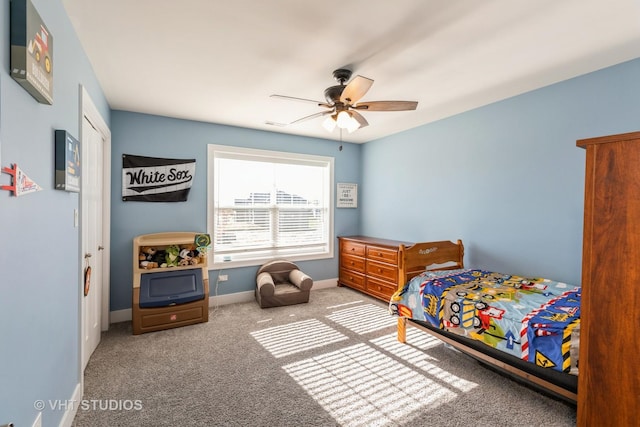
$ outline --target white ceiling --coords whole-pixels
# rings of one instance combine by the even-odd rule
[[[361,101],[396,100],[419,101],[417,110],[405,112],[362,112],[370,125],[344,137],[345,141],[363,143],[640,56],[640,0],[334,0],[314,1],[290,0],[62,0],[112,109],[116,109],[322,138],[339,138],[337,129],[331,135],[321,126],[323,118],[285,127],[266,125],[267,121],[286,123],[323,110],[315,105],[269,98],[276,94],[324,101],[324,89],[335,84],[332,70],[345,67],[376,81]]]

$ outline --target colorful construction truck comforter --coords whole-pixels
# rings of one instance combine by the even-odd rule
[[[416,276],[392,296],[389,307],[392,314],[427,323],[437,328],[482,342],[488,345],[539,366],[573,374],[577,374],[580,315],[580,305],[581,287],[542,278],[529,278],[475,269],[442,271],[429,271]]]

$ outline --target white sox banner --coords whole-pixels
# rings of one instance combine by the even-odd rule
[[[195,159],[170,159],[138,156],[123,154],[122,183],[122,195],[123,201],[175,202],[186,201],[195,175],[195,169],[196,163]]]

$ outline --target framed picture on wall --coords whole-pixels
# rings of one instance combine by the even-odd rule
[[[73,192],[80,192],[81,167],[80,146],[79,141],[64,130],[55,130],[55,189]]]
[[[49,30],[30,0],[11,0],[10,23],[11,28],[10,35],[10,71],[11,77],[39,102],[48,105],[53,104],[53,37]]]
[[[337,183],[337,202],[336,206],[339,208],[357,208],[357,191],[358,185],[354,183]]]

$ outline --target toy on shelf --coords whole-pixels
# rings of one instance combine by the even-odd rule
[[[187,244],[177,245],[169,245],[163,249],[147,246],[141,246],[138,257],[139,263],[139,267],[146,270],[160,268],[183,267],[201,264],[206,256],[206,247],[196,247],[195,244]]]

